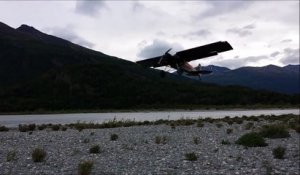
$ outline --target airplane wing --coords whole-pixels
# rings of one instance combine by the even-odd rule
[[[216,55],[221,52],[227,51],[233,49],[231,45],[226,41],[221,41],[217,42],[189,49],[178,52],[173,56],[176,57],[176,62],[180,63],[187,62],[194,60],[212,56]],[[160,62],[161,59],[163,55],[156,57],[143,60],[135,62],[145,67],[157,67],[170,65],[170,61],[164,61]]]
[[[218,42],[217,42],[190,49],[178,52],[174,55],[180,56],[178,57],[182,59],[181,61],[186,61],[188,62],[194,60],[212,56],[217,55],[218,53],[226,51],[231,50],[233,49],[231,45],[226,41],[220,41]]]
[[[157,56],[159,57],[155,57],[144,60],[139,61],[135,62],[143,66],[144,67],[157,67],[169,65],[167,64],[165,65],[159,64],[158,63],[162,56]]]

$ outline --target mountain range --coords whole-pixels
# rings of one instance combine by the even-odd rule
[[[205,83],[178,76],[169,73],[166,78],[161,78],[158,70],[150,69],[146,69],[132,62],[128,61],[80,46],[60,38],[46,34],[28,25],[23,25],[15,29],[3,23],[0,23],[0,113],[12,112],[37,111],[80,110],[102,110],[160,108],[203,108],[221,106],[232,106],[239,107],[243,106],[268,105],[284,106],[285,105],[298,105],[298,95],[288,95],[236,86],[221,86],[209,83]]]
[[[211,66],[203,67],[206,70],[212,70],[214,73],[207,75],[201,77],[202,81],[205,82],[214,83],[222,85],[238,85],[248,87],[255,89],[261,89],[268,90],[276,92],[291,94],[299,94],[300,89],[299,78],[300,73],[299,70],[300,65],[289,65],[282,67],[277,66],[273,65],[269,65],[261,67],[242,67],[237,69],[231,70],[227,68],[210,65]]]

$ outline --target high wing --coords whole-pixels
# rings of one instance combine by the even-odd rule
[[[178,64],[191,61],[194,60],[212,56],[216,55],[221,52],[227,51],[233,49],[231,45],[226,41],[221,41],[217,42],[189,49],[178,52],[173,56],[171,58],[169,57],[170,56],[166,57],[164,55],[135,62],[145,67],[157,67],[170,65],[175,63]]]
[[[190,49],[178,52],[174,55],[176,55],[181,59],[183,59],[180,61],[186,61],[188,62],[193,60],[200,59],[207,57],[213,56],[218,54],[218,53],[226,51],[231,50],[233,49],[231,45],[226,41],[221,41],[217,42]]]
[[[163,65],[159,64],[159,62],[162,56],[157,56],[159,57],[155,57],[139,61],[135,62],[143,66],[144,67],[156,67],[165,66],[169,64]]]

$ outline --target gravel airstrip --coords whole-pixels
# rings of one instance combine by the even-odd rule
[[[294,175],[299,174],[299,133],[292,129],[289,129],[290,137],[286,138],[270,139],[266,139],[267,147],[246,147],[235,144],[236,140],[245,133],[251,132],[251,129],[245,129],[248,121],[238,124],[236,123],[230,124],[220,121],[218,122],[203,122],[204,126],[200,127],[195,124],[187,126],[176,126],[175,128],[165,124],[155,125],[112,128],[96,129],[84,129],[81,131],[69,128],[65,131],[54,131],[49,128],[42,130],[36,130],[32,132],[20,132],[17,128],[4,132],[0,132],[0,174],[23,175],[58,175],[62,174],[71,175],[76,175],[79,171],[79,163],[88,160],[92,161],[93,165],[91,174],[117,174],[115,175],[124,174],[192,174],[233,174],[237,175],[252,174],[289,174]],[[47,154],[44,161],[35,163],[32,159],[32,151],[36,148],[41,148],[45,150]],[[271,151],[278,146],[284,147],[286,151],[283,159],[275,159]],[[252,121],[255,130],[261,126],[267,124],[266,121]],[[94,154],[89,152],[90,148],[96,145],[100,145],[100,153]],[[195,153],[197,160],[193,161],[188,160],[184,155],[188,153]],[[111,134],[118,134],[117,140],[111,140]],[[13,153],[13,156],[8,160],[8,153]],[[228,134],[228,129],[233,131]]]

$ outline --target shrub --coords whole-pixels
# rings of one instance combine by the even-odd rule
[[[90,139],[89,138],[85,138],[83,141],[83,143],[89,143],[90,141]]]
[[[10,129],[5,126],[0,126],[0,132],[4,132],[9,131],[9,130]]]
[[[265,142],[265,141],[263,137],[257,133],[253,132],[245,134],[238,139],[235,143],[241,145],[248,147],[261,147],[269,145]]]
[[[92,132],[91,131],[90,136],[92,136],[96,133],[94,132]]]
[[[57,125],[52,125],[51,128],[53,131],[58,131],[60,129],[60,125],[56,124]]]
[[[30,131],[34,131],[36,127],[36,124],[29,124],[28,127],[29,132]]]
[[[175,123],[173,121],[170,125],[172,129],[175,129],[176,127]]]
[[[48,126],[46,124],[42,124],[42,125],[37,126],[38,130],[43,130]]]
[[[227,140],[223,140],[222,139],[221,144],[226,145],[230,144],[231,143]]]
[[[116,141],[118,139],[118,135],[116,134],[111,134],[110,139],[112,141]]]
[[[18,127],[20,132],[27,132],[29,130],[27,125],[18,124],[20,125]]]
[[[84,161],[80,163],[78,167],[78,172],[79,170],[78,174],[81,175],[90,175],[93,167],[94,162],[92,161]]]
[[[191,161],[196,161],[198,158],[194,152],[190,152],[192,153],[186,153],[185,155],[185,159]]]
[[[232,133],[233,129],[229,128],[226,130],[227,135],[228,134]]]
[[[92,146],[89,150],[90,153],[97,154],[101,152],[100,147],[99,145],[96,145]]]
[[[64,125],[61,129],[62,131],[66,131],[67,129],[66,125],[65,127]]]
[[[199,144],[199,139],[196,137],[194,137],[193,140],[194,144]]]
[[[279,138],[283,138],[290,137],[290,135],[288,131],[284,125],[280,124],[276,124],[272,125],[266,125],[261,129],[260,134],[264,137],[270,138],[272,139]]]
[[[13,161],[17,160],[16,156],[16,152],[14,149],[13,151],[9,151],[7,154],[6,158],[7,162]]]
[[[44,161],[44,160],[47,155],[46,151],[40,148],[37,148],[33,150],[32,154],[32,158],[34,162],[40,162]]]
[[[198,121],[197,123],[197,127],[203,127],[204,125],[202,121]]]
[[[167,138],[166,136],[156,136],[155,139],[155,143],[158,144],[166,144]]]
[[[287,150],[283,147],[279,146],[273,149],[273,154],[274,158],[279,159],[283,159],[283,158],[285,154],[285,150]]]

